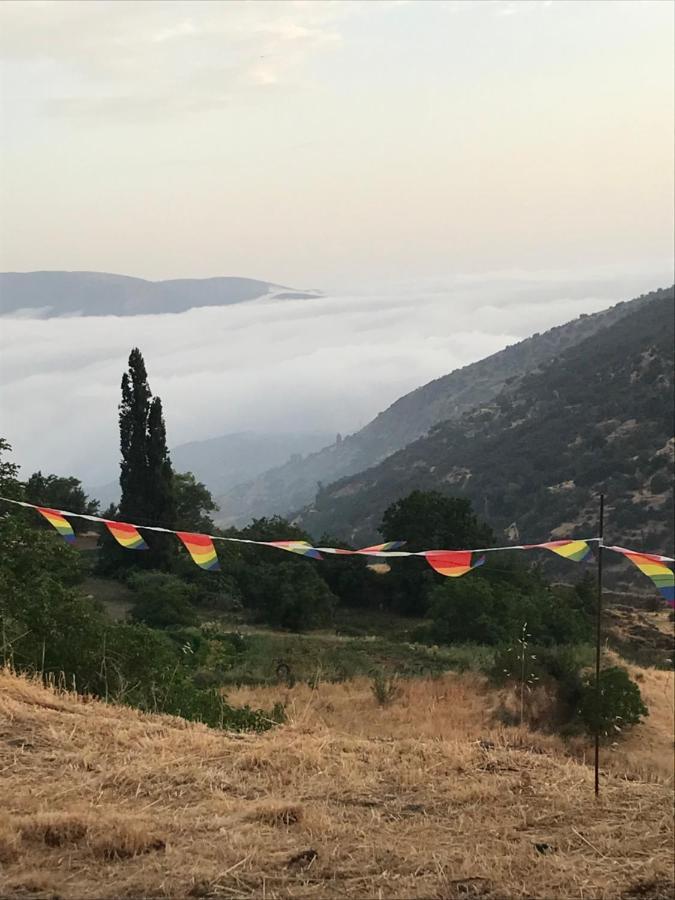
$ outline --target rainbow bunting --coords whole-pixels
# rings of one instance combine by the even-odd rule
[[[105,524],[109,532],[122,547],[129,550],[147,550],[148,546],[134,525],[106,520]]]
[[[558,540],[539,544],[527,545],[523,545],[523,549],[529,549],[542,548],[547,549],[567,559],[578,562],[585,561],[591,552],[590,547],[586,541],[580,540]]]
[[[660,561],[658,556],[626,550],[620,550],[643,574],[650,578],[666,602],[675,607],[675,573]]]
[[[393,541],[381,544],[355,550],[351,550],[338,548],[328,548],[322,547],[318,549],[323,552],[335,555],[378,555],[397,550],[405,544],[405,541]]]
[[[285,541],[259,542],[266,546],[270,546],[274,547],[307,557],[317,559],[322,559],[321,554],[306,541],[294,540]]]
[[[177,531],[176,533],[188,551],[193,561],[202,568],[209,571],[218,571],[220,567],[216,552],[212,541],[207,535],[191,533]]]
[[[482,565],[485,561],[485,556],[479,556],[472,565],[472,551],[427,551],[423,555],[431,567],[437,572],[442,575],[450,577],[458,577],[463,575],[475,568]]]
[[[405,541],[392,541],[372,546],[354,551],[353,552],[357,554],[368,555],[374,553],[388,552],[397,550],[405,544]]]
[[[57,511],[52,509],[37,507],[35,507],[47,521],[51,524],[67,543],[73,544],[75,541],[75,536],[72,528],[69,522]]]

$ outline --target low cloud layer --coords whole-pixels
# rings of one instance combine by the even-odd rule
[[[608,281],[555,287],[552,280],[510,274],[479,280],[458,278],[453,285],[432,285],[419,292],[405,288],[383,295],[335,296],[299,301],[255,301],[232,307],[199,309],[175,315],[38,320],[3,318],[0,330],[2,433],[12,444],[25,477],[34,469],[78,476],[91,485],[115,477],[118,454],[117,413],[120,380],[131,347],[138,345],[145,355],[151,386],[164,402],[171,445],[246,429],[264,432],[299,430],[355,431],[405,392],[529,335],[639,293]]]

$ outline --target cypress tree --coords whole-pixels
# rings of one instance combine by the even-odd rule
[[[123,373],[121,385],[122,398],[119,409],[120,446],[121,452],[120,475],[121,498],[119,510],[121,517],[150,523],[151,503],[148,481],[148,456],[147,452],[149,415],[151,392],[148,384],[146,367],[141,352],[137,347],[130,352],[128,372]]]
[[[175,506],[173,486],[173,472],[168,451],[161,399],[153,396],[148,383],[146,367],[140,349],[134,348],[130,353],[127,372],[123,374],[121,385],[122,398],[119,407],[120,447],[121,452],[120,473],[121,498],[117,517],[121,520],[141,525],[146,524],[170,528],[175,527]],[[143,535],[150,549],[146,552],[132,553],[123,549],[109,536],[104,536],[101,548],[100,568],[104,571],[115,571],[129,563],[147,568],[169,569],[176,547],[175,538],[144,531]]]

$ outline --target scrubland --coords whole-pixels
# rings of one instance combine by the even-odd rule
[[[378,707],[366,678],[333,684],[240,688],[227,694],[230,701],[268,707],[279,699],[286,703],[288,723],[263,734],[237,736],[196,724],[60,693],[6,671],[0,673],[0,895],[43,898],[181,897],[528,898],[671,898],[673,894],[672,784],[673,672],[633,668],[651,713],[645,723],[602,752],[602,792],[594,799],[590,744],[499,724],[495,709],[505,701],[479,675],[468,673],[401,682],[399,696],[388,706]]]

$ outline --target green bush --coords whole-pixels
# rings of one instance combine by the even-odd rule
[[[174,575],[160,572],[135,573],[129,580],[129,586],[135,595],[135,601],[131,611],[131,616],[134,621],[144,623],[155,628],[167,628],[173,626],[188,626],[197,623],[197,615],[192,604],[195,592],[193,587]]]
[[[301,632],[328,625],[331,621],[336,599],[311,561],[292,561],[285,562],[263,563],[243,569],[240,574],[240,582],[247,606],[253,607],[256,619],[278,628]]]
[[[598,708],[595,674],[588,675],[583,679],[577,711],[578,719],[587,732],[604,736],[621,732],[626,728],[639,723],[649,712],[643,701],[639,687],[629,676],[626,670],[619,667],[611,667],[600,672],[600,702]]]

